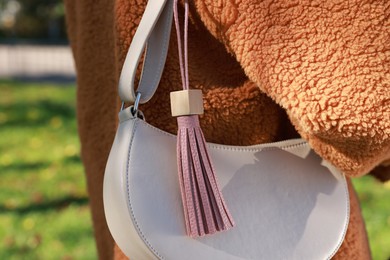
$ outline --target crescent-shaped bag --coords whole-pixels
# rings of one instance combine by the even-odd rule
[[[123,252],[132,259],[138,260],[149,259],[166,259],[170,260],[193,259],[231,260],[236,259],[330,259],[337,251],[343,242],[349,221],[349,196],[345,176],[313,152],[308,143],[300,139],[250,146],[231,146],[207,143],[208,152],[213,164],[219,187],[235,223],[231,229],[219,233],[194,238],[186,235],[186,225],[184,221],[182,198],[178,175],[176,137],[152,126],[147,123],[138,109],[138,104],[147,102],[153,95],[158,85],[165,62],[172,20],[173,1],[169,0],[149,0],[137,31],[132,42],[122,70],[119,86],[119,93],[122,101],[134,103],[131,107],[121,109],[119,116],[119,125],[106,167],[103,188],[104,209],[108,225],[114,239]],[[145,47],[148,42],[141,79],[137,91],[134,91],[134,80],[138,63]]]

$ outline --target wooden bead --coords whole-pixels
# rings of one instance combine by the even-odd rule
[[[202,91],[197,89],[192,89],[190,90],[184,90],[172,92],[170,93],[171,105],[171,112],[173,117],[188,115],[194,115],[199,114],[197,115],[203,114],[204,111],[203,106],[203,102]]]

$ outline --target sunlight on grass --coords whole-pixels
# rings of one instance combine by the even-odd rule
[[[365,222],[369,237],[371,250],[373,259],[382,260],[386,260],[390,259],[390,205],[389,201],[390,195],[389,182],[385,184],[380,183],[370,176],[367,176],[362,178],[353,180],[354,185],[358,193]]]
[[[57,85],[0,81],[0,172],[1,176],[0,189],[0,259],[97,259],[82,165],[80,158],[75,116],[75,87],[71,85]],[[382,184],[369,177],[354,180],[361,202],[370,240],[374,260],[387,260],[390,256],[390,204],[387,200],[390,196],[390,183]]]
[[[0,81],[0,157],[0,172],[1,176],[0,189],[0,259],[96,259],[96,254],[83,170],[80,158],[75,115],[75,85],[30,84],[7,81]]]

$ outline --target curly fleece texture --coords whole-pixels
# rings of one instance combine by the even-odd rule
[[[308,140],[315,151],[341,169],[350,177],[366,174],[371,170],[383,180],[389,179],[390,139],[390,94],[388,90],[390,77],[390,2],[385,1],[339,0],[325,1],[195,0],[191,3],[191,14],[189,52],[191,87],[203,89],[205,104],[205,115],[200,119],[207,141],[227,144],[244,145],[282,140],[300,135]],[[114,249],[114,243],[106,227],[102,203],[102,182],[105,164],[115,132],[119,102],[117,96],[117,81],[124,58],[145,6],[145,0],[85,1],[66,0],[68,28],[78,74],[78,119],[83,161],[85,165],[99,255],[101,259],[125,258],[118,248]],[[176,121],[170,116],[169,92],[180,88],[176,43],[172,34],[166,66],[158,91],[150,102],[141,107],[150,123],[172,133],[176,132]],[[351,206],[351,218],[346,238],[335,259],[370,259],[366,235],[356,195],[350,186]]]
[[[256,0],[238,1],[221,1],[207,0],[195,2],[202,19],[214,36],[221,40],[230,52],[235,56],[250,79],[254,82],[269,96],[284,108],[300,134],[309,141],[315,150],[349,175],[355,176],[365,174],[390,156],[390,94],[389,90],[390,78],[390,1],[346,1],[342,0],[322,1],[260,1]]]

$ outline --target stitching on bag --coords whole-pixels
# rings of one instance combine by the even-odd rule
[[[247,152],[252,151],[263,152],[276,150],[280,149],[285,150],[289,150],[308,145],[306,142],[302,142],[298,143],[284,146],[277,147],[273,147],[255,148],[244,148],[226,147],[213,145],[209,145],[210,147],[214,149],[225,150],[235,151],[242,152]]]
[[[219,146],[212,144],[208,143],[208,146],[214,149],[223,150],[227,150],[243,152],[258,151],[258,152],[276,150],[278,149],[289,150],[304,146],[308,146],[308,142],[302,141],[301,142],[294,144],[282,146],[258,148],[242,147],[236,146],[238,147]],[[151,125],[146,122],[142,121],[144,126],[145,126],[161,133],[167,136],[172,137],[177,137],[174,135],[169,133],[162,130]]]
[[[133,208],[131,203],[130,190],[129,172],[130,162],[131,150],[135,134],[136,129],[138,126],[139,119],[135,119],[133,130],[131,134],[131,138],[129,146],[128,155],[127,165],[126,170],[126,185],[127,189],[128,205],[133,222],[135,224],[138,235],[139,235],[147,246],[155,255],[161,259],[164,259],[155,249],[148,240],[143,233],[138,223],[138,221],[136,217],[135,216]]]
[[[343,177],[344,192],[345,192],[347,200],[347,218],[346,223],[344,226],[344,228],[341,240],[340,241],[336,247],[327,259],[328,260],[330,260],[338,251],[343,243],[345,239],[346,234],[348,227],[350,219],[350,200],[347,182],[345,175],[342,172],[341,174]],[[329,169],[330,171],[332,170],[330,169]]]

